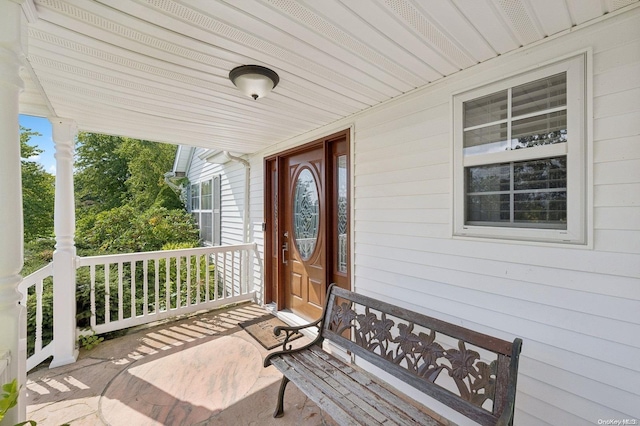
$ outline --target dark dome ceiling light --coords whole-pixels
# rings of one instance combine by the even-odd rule
[[[243,65],[232,69],[229,74],[229,78],[236,87],[244,94],[256,100],[265,96],[279,84],[279,77],[277,73],[268,68],[257,65]]]

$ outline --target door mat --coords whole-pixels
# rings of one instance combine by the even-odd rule
[[[286,335],[283,331],[279,336],[275,336],[273,330],[275,326],[289,326],[287,324],[278,318],[272,315],[267,315],[238,324],[262,345],[265,349],[269,350],[282,345],[286,336]],[[303,336],[302,334],[298,333],[289,339],[289,342]]]

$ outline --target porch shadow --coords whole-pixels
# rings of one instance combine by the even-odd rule
[[[271,415],[275,401],[280,374],[272,368],[263,369],[262,360],[267,352],[244,331],[237,324],[264,315],[266,311],[253,303],[220,311],[214,311],[133,332],[123,337],[104,342],[90,352],[82,351],[79,361],[74,364],[49,370],[39,370],[30,374],[27,389],[28,410],[27,417],[45,425],[69,422],[73,425],[189,424],[225,424],[225,419],[234,419],[233,424],[243,424],[264,423]],[[288,397],[292,405],[290,412],[296,420],[291,423],[279,421],[277,425],[298,424],[320,425],[321,412],[293,386]]]

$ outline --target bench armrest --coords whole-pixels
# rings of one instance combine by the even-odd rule
[[[513,343],[512,350],[511,362],[509,370],[509,378],[507,398],[507,403],[503,410],[502,414],[498,420],[495,426],[509,426],[513,425],[513,421],[515,406],[516,389],[519,360],[522,346],[522,339],[516,338]]]
[[[505,407],[502,414],[496,423],[496,426],[513,426],[513,417],[514,411],[515,401],[509,401]]]
[[[286,334],[285,342],[287,342],[289,337],[294,334],[298,333],[300,331],[314,326],[319,327],[319,323],[322,321],[319,319],[314,322],[298,326],[276,326],[273,331],[276,336],[280,335],[283,330]]]
[[[264,359],[264,367],[267,367],[271,364],[270,359],[278,355],[292,353],[307,349],[312,346],[317,345],[321,346],[324,339],[321,332],[322,326],[322,318],[321,318],[313,322],[299,326],[276,326],[273,331],[276,336],[278,336],[283,332],[285,332],[285,339],[283,342],[281,350],[270,354]],[[289,342],[293,336],[300,333],[301,331],[311,327],[316,327],[318,330],[318,335],[312,342],[299,348],[293,349],[291,344]]]

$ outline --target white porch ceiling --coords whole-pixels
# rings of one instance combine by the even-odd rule
[[[80,130],[245,153],[250,153],[338,120],[464,69],[639,2],[635,0],[162,0],[26,0],[22,6],[29,19],[27,60],[22,74],[25,84],[20,107],[21,114],[70,118],[77,122]],[[230,70],[243,63],[267,66],[280,74],[280,84],[268,97],[255,101],[242,95],[227,78]]]

